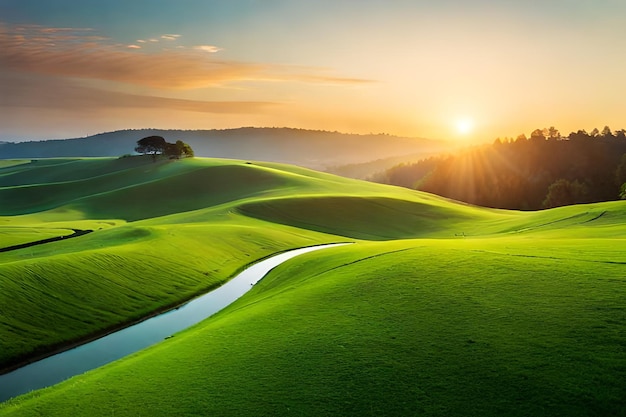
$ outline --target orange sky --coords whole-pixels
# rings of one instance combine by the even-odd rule
[[[284,126],[360,133],[379,132],[408,136],[488,142],[499,136],[512,136],[553,125],[565,134],[578,129],[624,128],[626,79],[623,75],[626,45],[626,2],[612,0],[586,1],[555,0],[550,2],[468,0],[364,2],[323,1],[235,0],[230,2],[189,0],[183,4],[163,1],[105,2],[62,0],[43,4],[34,0],[0,2],[0,141],[82,136],[109,130],[144,127],[202,129],[248,126]],[[457,124],[465,119],[465,133],[460,133]]]

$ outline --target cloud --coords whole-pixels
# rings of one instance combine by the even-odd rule
[[[183,111],[219,114],[255,114],[262,113],[272,107],[280,106],[280,103],[264,101],[207,101],[183,99],[109,91],[85,86],[70,80],[59,80],[55,78],[27,75],[11,75],[0,72],[0,83],[3,87],[3,94],[0,98],[0,108],[6,109],[3,114],[12,112],[17,109],[59,109],[78,112],[97,111],[114,108],[143,109],[164,109],[172,111]]]
[[[161,39],[170,40],[176,40],[182,35],[176,34],[165,34],[161,36]]]
[[[158,88],[192,88],[212,86],[235,80],[253,79],[264,70],[260,65],[235,62],[218,61],[209,59],[199,51],[185,50],[162,50],[143,53],[138,45],[120,45],[81,30],[71,31],[65,28],[52,30],[35,26],[14,31],[0,25],[0,61],[5,69],[21,72],[34,73],[64,77],[111,81]]]
[[[371,81],[336,76],[315,68],[221,60],[213,57],[221,48],[211,45],[201,45],[192,49],[181,48],[144,51],[139,45],[118,44],[109,39],[96,35],[91,29],[49,28],[34,26],[15,28],[8,27],[0,24],[0,60],[5,70],[53,76],[125,83],[140,86],[164,89],[188,89],[208,87],[243,81],[293,81],[311,83],[360,84]],[[173,37],[177,35],[163,35]]]
[[[344,85],[362,85],[375,83],[375,80],[356,78],[339,77],[337,76],[327,75],[321,70],[310,68],[308,71],[304,70],[297,72],[291,71],[287,73],[277,74],[275,79],[285,81],[293,81],[297,82],[329,84]],[[272,77],[267,80],[271,81]]]
[[[72,33],[81,32],[94,31],[90,28],[59,28],[41,27],[34,25],[26,25],[26,26],[18,28],[18,30],[38,29],[42,33],[48,33],[52,34],[61,33]]]
[[[216,46],[210,45],[198,45],[200,46],[195,46],[194,49],[210,53],[215,53],[223,50],[223,49]]]

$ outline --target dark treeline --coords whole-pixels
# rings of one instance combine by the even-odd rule
[[[606,126],[601,132],[596,129],[589,133],[582,130],[563,137],[553,128],[533,131],[529,139],[523,134],[514,139],[498,139],[492,144],[477,147],[451,155],[433,157],[411,164],[400,164],[370,178],[374,181],[416,189],[482,206],[512,209],[530,210],[574,204],[615,200],[626,194],[626,131],[621,130],[614,133]]]

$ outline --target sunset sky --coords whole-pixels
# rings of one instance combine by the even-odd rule
[[[511,136],[554,125],[565,134],[578,129],[626,128],[626,0],[440,0],[436,1],[408,0],[214,0],[106,0],[0,0],[0,141],[76,137],[125,128],[163,128],[206,129],[248,126],[281,126],[361,133],[387,133],[405,136],[489,142],[499,136]]]

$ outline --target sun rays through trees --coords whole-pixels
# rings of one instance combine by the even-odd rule
[[[411,164],[397,165],[370,179],[375,181],[408,187],[483,206],[500,208],[530,210],[573,204],[614,200],[623,195],[622,184],[626,183],[626,132],[622,130],[612,131],[608,126],[600,131],[596,129],[588,133],[582,129],[564,137],[553,127],[531,131],[530,138],[523,134],[514,139],[496,139],[493,144],[474,147],[451,155],[434,157]]]

